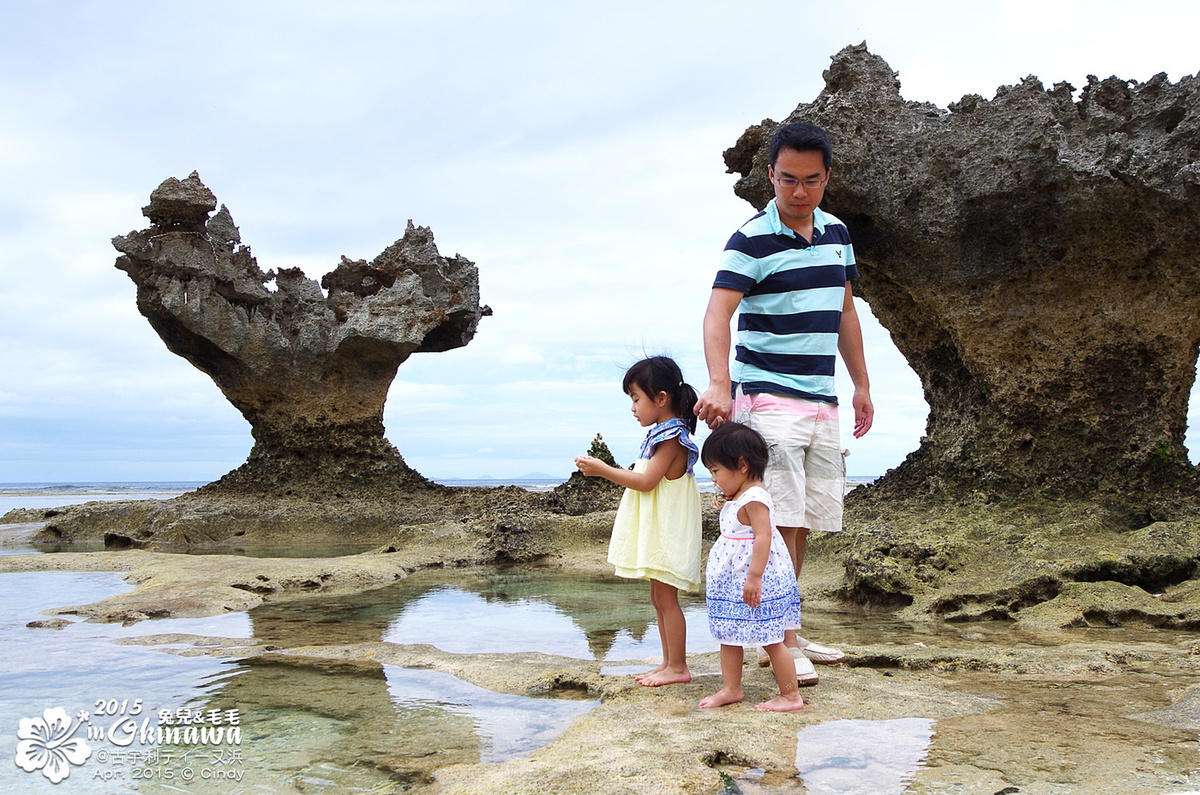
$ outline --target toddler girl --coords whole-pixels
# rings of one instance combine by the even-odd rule
[[[657,356],[637,362],[626,372],[622,387],[632,400],[632,411],[639,424],[650,428],[632,471],[616,468],[588,455],[575,458],[576,467],[587,476],[600,476],[626,488],[615,519],[608,557],[619,577],[650,579],[651,602],[655,608],[663,655],[663,664],[636,678],[642,685],[651,686],[688,682],[692,677],[686,661],[686,626],[677,591],[698,591],[700,579],[701,515],[699,491],[692,470],[700,452],[690,436],[697,424],[693,409],[698,394],[684,382],[679,366],[669,357]]]
[[[757,430],[728,421],[713,431],[703,446],[702,461],[711,473],[713,481],[726,500],[720,515],[721,537],[711,546],[706,571],[706,596],[710,630],[721,646],[722,689],[699,702],[702,709],[740,702],[744,697],[741,685],[744,646],[762,646],[767,653],[781,694],[757,705],[755,709],[771,711],[801,710],[805,704],[799,695],[794,660],[783,642],[785,631],[800,628],[800,599],[791,558],[781,535],[775,529],[772,502],[761,481],[768,459],[767,445]]]

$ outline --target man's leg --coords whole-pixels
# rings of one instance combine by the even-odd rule
[[[787,631],[784,640],[785,645],[799,648],[809,660],[815,663],[828,664],[842,662],[845,658],[844,653],[835,648],[821,646],[796,635],[794,631]],[[809,528],[777,527],[783,537],[793,561],[795,573],[798,578],[803,565]]]
[[[809,532],[808,528],[776,526],[783,539],[791,557],[796,576],[799,577],[803,562],[807,539]],[[793,630],[785,631],[784,645],[792,648],[800,648],[800,641]]]
[[[802,527],[777,527],[777,528],[783,538],[791,556],[796,576],[799,577],[803,564],[809,529]]]
[[[797,577],[802,569],[810,527],[829,532],[841,531],[845,480],[845,461],[841,447],[836,407],[822,406],[814,423],[812,440],[804,456],[805,480],[805,525],[794,529],[794,542],[789,546]],[[796,642],[807,658],[816,663],[835,663],[844,661],[845,656],[840,650],[815,644],[799,636]]]

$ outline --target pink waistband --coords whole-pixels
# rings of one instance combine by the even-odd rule
[[[819,420],[836,419],[838,407],[834,404],[822,401],[809,400],[768,393],[743,394],[739,391],[735,397],[733,409],[734,413],[748,410],[777,412],[802,415]]]

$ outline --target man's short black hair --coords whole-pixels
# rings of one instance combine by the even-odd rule
[[[769,143],[769,164],[774,167],[781,149],[788,148],[801,152],[806,151],[817,151],[822,152],[825,170],[831,169],[832,163],[832,147],[828,134],[821,128],[808,122],[797,122],[780,126],[773,134]]]

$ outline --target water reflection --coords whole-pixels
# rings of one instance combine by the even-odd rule
[[[241,748],[245,760],[243,784],[277,792],[282,784],[305,791],[344,792],[410,786],[429,782],[433,770],[443,765],[479,762],[484,750],[472,717],[432,702],[416,706],[399,704],[393,693],[392,674],[375,662],[332,662],[323,660],[244,658],[197,706],[205,710],[237,710],[241,714],[244,737]]]
[[[900,795],[927,755],[934,735],[934,720],[918,718],[879,721],[859,720],[836,720],[808,727],[798,733],[796,767],[809,795]]]
[[[384,666],[388,688],[397,707],[407,715],[433,709],[467,717],[471,722],[475,733],[482,741],[481,762],[499,762],[523,756],[548,743],[564,731],[573,719],[597,706],[598,701],[561,701],[500,694],[476,686],[440,672]]]
[[[129,589],[117,574],[46,572],[0,575],[0,636],[7,664],[0,676],[0,758],[13,759],[17,722],[56,705],[78,711],[100,698],[143,698],[157,707],[238,710],[242,716],[245,778],[240,789],[214,782],[187,788],[193,793],[396,791],[426,786],[440,767],[513,758],[549,741],[593,703],[499,695],[438,672],[379,664],[288,656],[228,660],[180,656],[145,647],[113,644],[114,638],[170,632],[257,640],[303,653],[302,646],[379,642],[429,643],[453,654],[541,652],[616,664],[602,670],[615,671],[660,652],[645,584],[555,569],[482,569],[422,572],[386,588],[344,597],[312,596],[211,619],[145,621],[130,627],[74,622],[61,631],[25,627],[44,608],[94,601]],[[843,715],[938,715],[937,744],[930,769],[922,768],[934,737],[932,720],[828,721],[797,734],[796,770],[746,771],[735,782],[744,793],[899,793],[916,774],[914,789],[950,792],[960,779],[946,756],[985,760],[1001,791],[1010,781],[1060,769],[1090,784],[1111,772],[1152,769],[1144,792],[1183,792],[1195,767],[1195,724],[1187,721],[1191,708],[1177,688],[1197,683],[1184,635],[1147,629],[1078,630],[1067,633],[1029,633],[1007,624],[910,624],[885,615],[810,611],[804,618],[814,637],[854,646],[874,645],[878,663],[858,654],[854,665],[892,667],[882,646],[923,644],[961,651],[999,647],[1083,645],[1093,636],[1128,640],[1119,677],[1107,667],[1072,680],[1056,675],[1014,676],[962,671],[939,681],[941,687],[994,702],[934,712],[921,700],[905,711],[862,712],[881,672],[831,668],[831,685],[814,693],[815,709],[798,718],[801,722]],[[177,792],[169,782],[142,782],[122,788],[86,777],[99,769],[94,759],[57,787],[10,764],[0,764],[0,792],[130,791]],[[705,626],[702,598],[685,599],[690,653],[715,650]],[[1156,709],[1164,726],[1183,725],[1187,732],[1143,722]],[[838,679],[867,690],[839,693]],[[1080,785],[1077,792],[1132,791]]]
[[[470,592],[454,586],[433,587],[411,603],[390,623],[383,640],[396,643],[425,643],[451,653],[494,653],[539,652],[587,660],[619,660],[638,659],[661,654],[661,645],[653,612],[640,586],[619,580],[587,582],[581,593],[571,593],[568,583],[559,583],[565,590],[559,593],[543,584],[540,594],[516,597],[510,592]],[[689,653],[715,651],[719,648],[709,635],[704,603],[691,600],[685,608]]]
[[[119,639],[172,633],[233,638],[257,637],[269,643],[350,643],[381,638],[399,609],[421,594],[421,589],[381,596],[366,604],[352,604],[362,596],[339,600],[331,617],[326,600],[315,600],[302,610],[274,608],[204,619],[161,619],[128,626],[68,621],[63,629],[29,628],[28,622],[48,619],[40,611],[70,603],[94,602],[130,589],[117,573],[32,572],[0,574],[0,635],[7,663],[0,679],[0,728],[0,757],[15,758],[19,720],[39,717],[47,708],[62,707],[73,716],[99,699],[142,700],[144,716],[155,722],[159,709],[240,714],[242,743],[220,750],[237,752],[239,764],[223,770],[240,773],[240,786],[263,791],[393,791],[430,783],[433,771],[446,765],[501,761],[523,755],[552,740],[579,715],[597,706],[595,701],[540,699],[496,694],[439,672],[411,670],[372,662],[334,662],[306,658],[220,660],[201,655],[169,654],[152,647],[111,642]],[[201,774],[217,771],[213,750],[165,745],[157,750],[169,754],[153,770],[173,774],[176,780],[131,780],[135,769],[147,769],[144,755],[154,748],[138,741],[121,750],[102,737],[91,740],[92,756],[59,786],[10,764],[0,766],[0,792],[124,791],[176,792],[180,774],[189,767]],[[188,792],[228,792],[229,781],[193,781]],[[143,754],[118,757],[117,752]]]
[[[96,700],[132,701],[139,699],[155,708],[178,709],[204,691],[210,681],[230,668],[230,663],[205,657],[181,658],[144,647],[113,644],[111,639],[168,631],[191,631],[184,627],[194,627],[197,634],[216,634],[243,638],[250,627],[245,615],[216,617],[212,619],[146,622],[127,628],[119,625],[72,622],[60,629],[28,628],[28,622],[48,619],[41,611],[73,603],[93,602],[130,590],[117,573],[37,572],[0,574],[0,645],[4,650],[4,664],[0,679],[0,759],[9,760],[0,766],[0,792],[45,793],[113,791],[112,781],[90,777],[100,768],[93,755],[86,768],[78,768],[58,786],[37,773],[26,773],[11,762],[15,756],[19,721],[40,717],[46,709],[61,707],[74,717],[80,709],[94,712]]]
[[[450,572],[423,572],[387,587],[344,598],[325,598],[260,606],[250,612],[256,636],[281,647],[320,643],[385,641],[400,644],[428,644],[454,654],[537,652],[598,661],[638,659],[660,655],[661,646],[645,583],[612,577],[582,576],[576,572],[482,569]],[[681,595],[688,632],[688,653],[716,651],[719,647],[710,636],[702,597]]]

